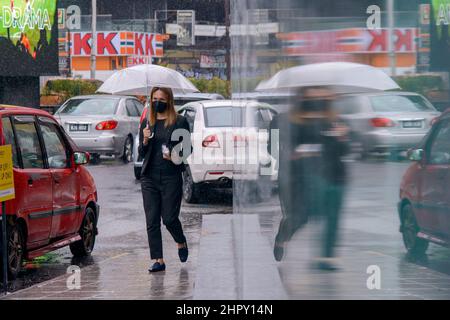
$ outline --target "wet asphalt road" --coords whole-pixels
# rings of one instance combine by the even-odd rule
[[[339,231],[338,258],[336,262],[340,270],[334,273],[326,273],[315,270],[312,266],[314,259],[320,255],[324,223],[309,223],[295,234],[287,247],[284,260],[277,266],[282,283],[291,299],[443,299],[450,299],[450,250],[431,243],[426,256],[418,258],[411,257],[406,254],[399,228],[397,206],[400,182],[405,171],[411,163],[407,161],[385,162],[373,159],[369,161],[349,163],[349,174]],[[272,245],[281,216],[272,214],[280,206],[277,198],[271,200],[256,207],[242,208],[242,211],[258,212],[260,224],[263,232]],[[366,282],[369,276],[366,269],[370,266],[379,267],[380,272],[381,290],[368,290]]]
[[[18,279],[11,284],[12,299],[59,299],[63,298],[84,299],[124,298],[129,299],[191,299],[197,273],[198,254],[202,217],[209,214],[230,214],[234,212],[257,214],[263,235],[272,245],[280,218],[279,198],[274,196],[259,203],[250,203],[245,199],[239,204],[229,191],[210,191],[202,205],[183,204],[181,218],[190,247],[190,257],[188,263],[183,265],[179,262],[175,246],[168,232],[163,228],[163,238],[168,270],[163,274],[149,275],[147,269],[150,263],[140,187],[140,183],[133,178],[133,165],[124,165],[112,160],[108,160],[99,165],[87,167],[96,180],[101,210],[97,243],[92,257],[74,262],[67,247],[28,264]],[[277,266],[282,283],[290,298],[299,299],[325,298],[336,299],[348,298],[375,299],[381,298],[402,299],[450,299],[450,250],[431,244],[426,259],[413,261],[406,255],[398,228],[398,219],[396,211],[399,182],[409,163],[405,162],[386,162],[374,160],[362,163],[358,162],[349,163],[349,182],[343,211],[338,252],[341,258],[343,272],[331,274],[316,273],[310,269],[311,258],[317,254],[320,230],[314,223],[295,235],[288,247],[284,261]],[[382,283],[383,291],[371,292],[366,289],[366,268],[370,265],[379,265],[383,273]],[[66,292],[67,267],[74,264],[82,267],[82,291]]]
[[[26,264],[18,279],[9,285],[9,291],[14,292],[65,275],[68,267],[74,265],[95,269],[96,265],[102,265],[100,269],[111,263],[108,261],[123,258],[131,263],[126,268],[136,268],[136,271],[148,276],[147,270],[150,264],[140,182],[134,179],[132,164],[126,165],[112,159],[105,158],[99,165],[91,165],[87,167],[95,179],[98,191],[100,209],[99,232],[92,257],[79,260],[73,259],[69,249],[63,248]],[[187,279],[176,279],[185,281],[189,287],[193,285],[195,261],[201,226],[201,217],[205,214],[227,214],[232,213],[232,197],[231,190],[219,190],[207,194],[204,203],[197,205],[183,204],[181,218],[186,236],[189,242],[190,258],[184,270],[185,275],[188,269],[191,273]],[[180,269],[176,248],[167,230],[163,227],[163,235],[165,255],[168,268],[174,265]],[[189,293],[179,295],[174,291],[172,298],[189,298]],[[156,295],[163,295],[164,292],[158,289]],[[113,278],[117,276],[113,272],[109,277]],[[108,275],[104,281],[108,282]],[[140,264],[135,263],[137,258]],[[94,270],[89,273],[99,272]]]

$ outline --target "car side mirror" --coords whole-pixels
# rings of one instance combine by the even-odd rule
[[[90,159],[90,157],[89,153],[85,152],[75,152],[74,155],[74,161],[76,165],[84,165],[89,163]]]
[[[414,161],[422,161],[423,157],[424,150],[422,149],[409,149],[407,155],[409,160]]]

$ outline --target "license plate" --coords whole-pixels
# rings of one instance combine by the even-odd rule
[[[70,124],[69,127],[69,131],[83,132],[87,132],[88,130],[88,125],[86,124]]]
[[[423,122],[419,120],[417,121],[404,121],[403,123],[403,127],[406,128],[422,128],[423,124]]]

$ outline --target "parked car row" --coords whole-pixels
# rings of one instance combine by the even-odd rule
[[[145,112],[143,105],[134,97],[96,95],[76,97],[68,100],[58,111],[54,117],[41,110],[0,105],[1,130],[5,144],[12,144],[16,199],[7,202],[8,270],[10,277],[16,277],[24,259],[32,259],[45,253],[68,245],[75,256],[89,255],[94,248],[99,214],[97,191],[93,178],[83,166],[89,162],[92,153],[95,158],[103,154],[120,156],[125,163],[134,160],[136,178],[139,178],[141,162],[137,152],[139,123]],[[374,94],[358,94],[342,96],[336,101],[335,107],[340,117],[351,129],[353,135],[364,147],[364,151],[368,152],[382,148],[413,148],[408,153],[409,158],[414,161],[405,174],[401,184],[399,206],[400,228],[406,248],[412,254],[424,254],[430,242],[450,246],[450,194],[447,187],[450,181],[450,111],[442,115],[423,97],[413,93],[387,92]],[[231,188],[233,180],[256,181],[262,169],[268,169],[273,181],[277,176],[275,160],[267,152],[268,135],[258,136],[258,161],[252,164],[244,163],[243,167],[236,166],[235,155],[246,154],[246,149],[259,129],[268,129],[278,110],[268,104],[252,100],[225,100],[218,96],[198,96],[177,108],[179,113],[187,118],[192,133],[193,143],[201,148],[201,163],[191,156],[183,177],[183,194],[185,201],[192,203],[200,200],[204,186]]]

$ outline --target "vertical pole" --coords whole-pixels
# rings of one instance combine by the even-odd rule
[[[73,73],[72,72],[72,64],[71,47],[71,32],[69,28],[67,32],[68,56],[68,72],[67,77],[70,78],[71,78]]]
[[[231,94],[231,49],[230,28],[231,24],[230,19],[230,0],[226,0],[224,1],[225,7],[225,16],[226,34],[225,38],[226,44],[226,73],[228,85],[228,92],[230,96]]]
[[[390,64],[391,76],[396,76],[396,58],[395,51],[394,30],[395,26],[394,15],[394,0],[387,0],[388,4],[388,47]]]
[[[8,277],[7,272],[8,274],[7,259],[8,259],[7,254],[7,235],[6,220],[7,222],[6,215],[6,207],[5,202],[2,202],[1,209],[2,207],[2,260],[3,272],[2,276],[3,290],[5,295],[7,294],[8,288]]]
[[[91,59],[91,76],[90,76],[92,80],[95,80],[96,74],[96,65],[97,45],[97,34],[96,36],[97,30],[97,2],[96,0],[92,0],[92,38]]]

